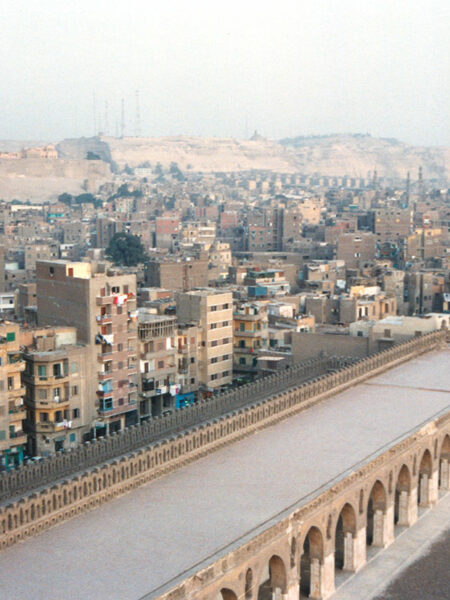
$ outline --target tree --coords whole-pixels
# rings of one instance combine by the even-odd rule
[[[147,257],[144,247],[139,237],[139,236],[123,232],[119,232],[113,236],[105,253],[108,258],[117,265],[128,266],[135,266],[146,261]]]

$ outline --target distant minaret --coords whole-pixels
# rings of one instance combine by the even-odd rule
[[[422,166],[419,166],[418,179],[418,191],[420,200],[424,200],[424,190],[423,173]]]
[[[378,187],[378,178],[377,171],[375,168],[373,176],[373,188],[376,190]]]
[[[124,138],[125,132],[125,109],[124,100],[122,97],[121,102],[121,138]]]
[[[108,108],[108,102],[106,99],[105,104],[105,108],[104,127],[104,135],[109,135],[109,127]]]
[[[407,174],[406,183],[406,204],[409,208],[410,196],[410,173],[408,170]]]
[[[135,135],[136,137],[140,137],[141,133],[141,124],[140,111],[139,94],[139,90],[136,90],[135,94],[136,96],[136,112],[135,131]]]
[[[93,122],[94,132],[94,136],[97,136],[98,132],[97,123],[96,102],[96,99],[95,92],[93,94]]]

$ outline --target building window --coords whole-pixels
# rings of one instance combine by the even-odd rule
[[[38,399],[41,400],[46,400],[47,398],[47,389],[43,388],[45,389],[38,389]]]
[[[118,348],[117,348],[119,352],[123,351],[123,345],[124,344],[120,343],[118,344]]]
[[[218,378],[218,374],[212,374],[211,376],[211,380],[217,380]]]
[[[38,375],[40,380],[46,380],[47,378],[46,374],[47,376],[46,366],[44,365],[39,365],[38,368]]]
[[[75,419],[79,418],[80,416],[80,409],[78,408],[74,408],[72,412],[72,418]]]
[[[77,396],[78,394],[78,386],[72,386],[71,393],[73,396]]]
[[[217,311],[218,307],[217,305],[213,305],[215,306],[210,306],[210,311],[212,312]]]
[[[222,326],[225,327],[229,326],[229,321],[223,321]]]
[[[124,398],[119,398],[118,402],[119,406],[123,406],[124,404]]]
[[[216,329],[218,325],[218,323],[211,323],[209,327],[211,329]]]
[[[49,420],[49,416],[47,412],[41,412],[40,415],[40,422],[48,422]]]
[[[191,364],[195,363],[195,357],[190,357],[190,362]]]
[[[164,367],[164,360],[160,360],[159,362],[158,360],[158,364],[157,368],[159,369],[163,369]]]
[[[72,374],[73,374],[78,372],[78,363],[76,362],[71,362],[70,365],[70,369]]]
[[[239,328],[240,331],[245,331],[245,323],[240,323]]]
[[[222,377],[226,377],[229,376],[229,371],[225,371],[222,373]]]
[[[111,290],[113,294],[117,294],[120,293],[120,286],[113,286],[111,289]]]
[[[123,368],[123,362],[118,362],[118,370],[122,370]]]
[[[6,341],[9,342],[15,341],[16,337],[15,332],[7,332],[6,335]]]
[[[240,357],[239,360],[239,364],[244,365],[246,364],[246,360],[245,357]]]
[[[0,441],[2,441],[6,440],[6,431],[4,430],[0,430]]]
[[[227,360],[231,357],[227,354],[225,355],[223,355],[222,358],[223,361]]]
[[[75,433],[71,433],[69,436],[69,441],[72,443],[76,441],[76,435]]]

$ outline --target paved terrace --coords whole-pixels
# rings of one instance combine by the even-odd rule
[[[91,600],[133,600],[156,597],[164,591],[231,549],[225,546],[239,546],[241,537],[248,536],[283,511],[305,503],[357,467],[367,462],[434,417],[450,410],[450,350],[442,350],[425,354],[339,394],[287,420],[229,446],[81,516],[7,549],[0,553],[0,599],[54,600],[87,598]]]

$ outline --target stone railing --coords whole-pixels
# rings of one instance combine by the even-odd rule
[[[172,414],[143,423],[105,437],[85,443],[72,450],[58,453],[35,463],[29,463],[9,472],[0,473],[0,502],[16,496],[34,490],[40,487],[135,450],[148,444],[186,430],[201,423],[241,408],[249,403],[266,398],[288,388],[346,365],[350,360],[334,358],[317,358],[294,366],[279,374],[269,376],[243,386],[236,390],[220,393],[216,396],[179,410]]]
[[[58,523],[97,506],[115,497],[193,461],[219,448],[288,417],[397,364],[442,345],[446,332],[435,332],[384,351],[356,363],[253,403],[245,407],[205,422],[198,426],[170,438],[154,443],[122,457],[103,464],[15,501],[0,508],[0,548],[8,546],[28,536],[34,535]]]

